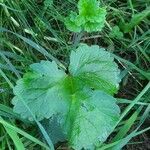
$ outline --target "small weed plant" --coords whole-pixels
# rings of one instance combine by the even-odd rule
[[[132,138],[149,130],[149,126],[139,130],[145,121],[149,116],[150,108],[149,100],[150,92],[150,77],[149,66],[150,62],[149,51],[150,46],[149,37],[149,22],[148,18],[150,14],[149,4],[146,0],[140,1],[124,1],[82,0],[76,1],[71,0],[67,1],[59,0],[37,0],[33,1],[27,0],[14,1],[0,0],[1,15],[5,16],[1,21],[1,25],[6,27],[0,27],[0,46],[2,46],[0,52],[0,102],[0,129],[0,149],[14,149],[18,150],[33,149],[49,150],[59,149],[90,150],[121,150]]]
[[[69,146],[77,150],[83,149],[93,149],[99,144],[104,142],[113,130],[119,118],[120,110],[116,103],[116,99],[112,96],[117,92],[119,85],[119,71],[118,67],[110,53],[96,45],[89,46],[85,44],[80,44],[76,50],[72,50],[70,57],[70,62],[67,73],[57,66],[56,62],[45,61],[43,60],[39,63],[31,64],[28,72],[24,75],[22,79],[18,80],[14,92],[15,96],[12,101],[14,107],[14,111],[23,117],[33,121],[32,115],[28,109],[29,108],[35,117],[40,121],[46,118],[47,119],[57,118],[57,125],[61,127],[61,131],[69,142]],[[75,32],[88,31],[86,32],[100,31],[104,25],[106,12],[106,8],[100,8],[98,0],[79,0],[78,6],[79,14],[72,12],[68,18],[67,16],[65,23],[68,29]],[[24,106],[25,104],[29,107],[28,108]]]

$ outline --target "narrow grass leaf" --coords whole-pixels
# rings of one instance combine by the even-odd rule
[[[140,93],[132,102],[124,111],[120,117],[120,118],[117,124],[115,125],[117,126],[119,122],[123,119],[134,106],[141,98],[149,89],[150,87],[150,81]]]
[[[0,55],[6,62],[10,67],[13,72],[14,72],[17,77],[17,78],[21,78],[20,74],[19,73],[16,69],[15,67],[9,60],[3,53],[2,54],[0,50]]]
[[[40,141],[36,138],[25,132],[17,127],[16,127],[5,121],[1,118],[0,119],[0,124],[1,124],[6,127],[16,132],[29,139],[39,145],[47,149],[49,149],[47,145]]]
[[[6,131],[9,135],[13,141],[15,146],[16,146],[16,149],[19,150],[25,150],[25,148],[21,140],[17,134],[16,132],[9,128],[5,126],[4,127]]]
[[[126,137],[124,139],[120,140],[118,144],[117,144],[113,147],[108,150],[120,150],[134,137],[147,131],[150,130],[150,127],[147,128],[137,132],[137,131],[141,126],[144,122],[148,116],[150,111],[150,105],[148,106],[147,107],[141,118],[140,122],[137,128],[133,131]]]
[[[45,56],[46,56],[50,59],[54,61],[61,67],[64,69],[65,69],[64,65],[57,59],[50,54],[42,47],[37,44],[29,39],[18,34],[8,30],[2,27],[0,27],[0,32],[7,32],[11,33],[15,35],[21,39],[26,43],[28,44],[35,49]]]
[[[123,23],[123,26],[121,26],[125,33],[126,33],[130,32],[133,28],[142,22],[146,17],[150,15],[150,7],[147,8],[141,12],[138,13],[134,15],[133,16],[130,22],[131,23]]]
[[[138,72],[142,75],[147,79],[150,80],[150,73],[146,72],[142,70],[132,63],[116,55],[112,54],[114,58],[126,64],[130,67]]]
[[[15,87],[13,85],[4,72],[0,69],[0,74],[6,81],[11,88]]]
[[[116,136],[113,138],[112,142],[118,141],[119,140],[123,138],[128,132],[136,120],[140,112],[142,107],[139,108],[139,109],[135,111],[127,121],[125,121],[125,123],[118,132]]]

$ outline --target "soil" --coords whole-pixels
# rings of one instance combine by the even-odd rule
[[[131,140],[123,149],[124,150],[150,150],[150,132],[148,133],[144,133],[139,136],[136,137]]]

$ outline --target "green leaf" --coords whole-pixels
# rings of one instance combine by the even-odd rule
[[[76,12],[71,12],[70,16],[66,18],[65,24],[67,28],[71,31],[76,32],[80,32],[81,30],[89,32],[100,31],[101,31],[104,26],[106,13],[106,9],[105,7],[101,8],[99,6],[99,2],[96,0],[79,0],[78,4],[78,8],[79,14],[75,13]]]
[[[79,26],[74,22],[76,22],[77,14],[75,12],[71,12],[69,16],[65,19],[65,24],[70,31],[79,32],[81,32],[81,26]]]
[[[23,78],[18,81],[16,86],[14,89],[14,94],[16,95],[13,100],[14,107],[14,111],[18,113],[23,117],[32,120],[31,111],[39,121],[45,118],[51,118],[56,117],[57,121],[54,121],[54,125],[58,124],[58,129],[62,131],[60,135],[58,132],[52,132],[50,136],[51,136],[54,142],[58,141],[62,141],[65,135],[71,147],[76,149],[89,148],[93,148],[100,142],[104,142],[113,130],[114,126],[118,120],[119,114],[119,108],[115,102],[116,100],[108,94],[114,94],[117,90],[119,81],[118,76],[119,72],[117,66],[112,58],[109,53],[95,45],[90,47],[84,44],[82,44],[76,51],[72,51],[70,59],[69,71],[68,75],[58,68],[55,62],[43,61],[39,63],[32,64],[30,67],[30,71],[25,74]],[[24,102],[30,108],[31,112],[24,106]],[[54,120],[50,120],[51,124]]]
[[[66,136],[63,132],[59,121],[57,116],[54,116],[49,119],[44,119],[42,122],[42,123],[44,127],[51,139],[54,144],[57,144],[59,142],[65,142],[66,140]]]
[[[123,33],[121,32],[119,27],[118,26],[114,26],[112,29],[112,30],[109,35],[112,39],[113,38],[119,39],[123,38]]]
[[[73,51],[71,52],[70,61],[69,72],[70,70],[71,75],[75,77],[80,79],[80,82],[89,86],[92,88],[104,91],[108,93],[113,94],[117,92],[119,84],[118,84],[120,80],[119,79],[119,70],[115,62],[114,63],[114,59],[110,54],[110,53],[106,51],[102,48],[98,48],[100,47],[96,45],[90,47],[84,44],[83,44],[76,50],[78,51]]]
[[[22,101],[25,101],[26,103],[32,111],[35,116],[40,120],[51,117],[54,114],[65,111],[66,107],[64,101],[66,100],[62,100],[59,92],[61,89],[61,80],[63,80],[66,76],[64,72],[58,69],[56,63],[54,62],[45,61],[41,61],[41,63],[32,64],[30,67],[32,71],[33,72],[27,73],[25,74],[23,79],[18,80],[16,87],[14,89],[14,94],[17,95],[13,98],[12,102],[14,105],[14,112],[19,113],[23,118],[27,118],[31,120],[32,120],[32,116],[25,106],[24,105]]]
[[[21,140],[17,134],[16,132],[9,128],[4,126],[4,127],[6,131],[13,141],[15,146],[17,150],[25,150],[25,148]]]
[[[44,143],[43,143],[36,138],[32,136],[26,132],[25,132],[17,127],[12,125],[4,120],[2,120],[4,119],[0,117],[0,124],[4,126],[5,127],[6,127],[15,132],[30,140],[35,143],[41,146],[47,150],[50,148]]]
[[[120,26],[124,32],[125,33],[129,33],[133,28],[141,23],[146,17],[150,16],[150,7],[147,8],[141,12],[134,15],[133,16],[129,23],[122,22],[120,25]]]
[[[44,32],[46,31],[47,27],[46,25],[39,16],[37,16],[34,18],[34,22],[38,28]]]
[[[45,9],[53,5],[53,0],[44,0],[44,3]]]
[[[115,142],[121,140],[123,137],[124,139],[124,137],[128,132],[130,129],[134,124],[141,110],[141,107],[138,107],[140,108],[136,110],[130,117],[130,118],[126,120],[124,124],[119,130],[117,134],[112,140],[111,142]]]
[[[102,92],[98,91],[94,91],[88,96],[83,98],[80,94],[75,94],[72,100],[73,101],[79,101],[77,102],[72,102],[71,108],[69,112],[66,117],[65,124],[66,129],[68,134],[69,143],[74,149],[79,150],[83,148],[86,149],[92,149],[100,142],[104,142],[112,131],[113,131],[114,127],[115,124],[119,117],[119,107],[115,104],[116,100],[112,97]],[[69,123],[69,128],[68,126]]]

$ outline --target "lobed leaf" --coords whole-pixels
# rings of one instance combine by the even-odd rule
[[[53,132],[51,135],[54,142],[64,140],[64,136],[67,138],[71,147],[78,150],[83,148],[88,149],[88,148],[93,149],[98,142],[104,142],[112,131],[119,117],[119,108],[115,102],[116,100],[108,94],[114,94],[117,90],[119,81],[118,77],[119,71],[113,57],[109,53],[95,45],[91,47],[83,44],[76,50],[71,52],[69,69],[69,73],[68,75],[57,67],[56,62],[42,61],[39,63],[32,64],[30,67],[30,71],[25,74],[23,78],[18,81],[14,91],[15,96],[12,101],[14,105],[14,111],[20,114],[23,118],[27,118],[33,120],[32,116],[28,110],[24,105],[25,102],[27,105],[38,120],[40,120],[57,117],[55,122],[58,126],[59,130],[62,130],[61,135],[63,135],[60,139],[58,132]]]
[[[79,78],[82,83],[86,84],[92,88],[104,91],[108,93],[113,94],[117,92],[119,84],[118,84],[120,80],[119,77],[119,70],[115,62],[114,63],[114,59],[109,52],[106,51],[102,48],[98,48],[100,47],[96,45],[90,47],[84,44],[83,44],[76,50],[78,51],[72,51],[70,58],[70,63],[69,70],[72,76]]]
[[[119,117],[119,107],[115,104],[116,100],[112,97],[103,92],[99,91],[94,91],[87,97],[83,97],[86,93],[75,94],[73,97],[72,101],[78,101],[76,102],[72,102],[72,105],[69,107],[71,108],[67,114],[65,119],[66,119],[64,123],[65,130],[67,131],[68,135],[69,144],[76,150],[79,150],[83,148],[86,149],[94,149],[95,146],[100,142],[104,142],[112,131],[113,131],[115,124]]]
[[[36,117],[40,120],[44,119],[45,118],[49,118],[54,114],[63,112],[66,108],[65,100],[62,100],[61,93],[60,94],[61,88],[61,80],[65,79],[66,74],[62,71],[58,69],[56,63],[54,62],[45,61],[41,61],[41,63],[32,64],[30,67],[32,71],[33,72],[26,73],[23,78],[23,79],[18,80],[16,87],[14,89],[14,94],[17,95],[13,98],[12,102],[14,106],[14,112],[19,113],[23,118],[27,118],[31,120],[32,120],[32,116],[28,110],[24,105],[23,101],[25,101],[28,106]]]
[[[106,13],[106,9],[105,7],[101,8],[99,6],[99,2],[96,0],[79,0],[78,4],[78,8],[79,14],[75,13],[76,12],[71,12],[71,14],[66,18],[65,23],[66,27],[71,31],[76,32],[81,32],[82,30],[85,31],[90,32],[97,31],[101,31],[104,26]]]

